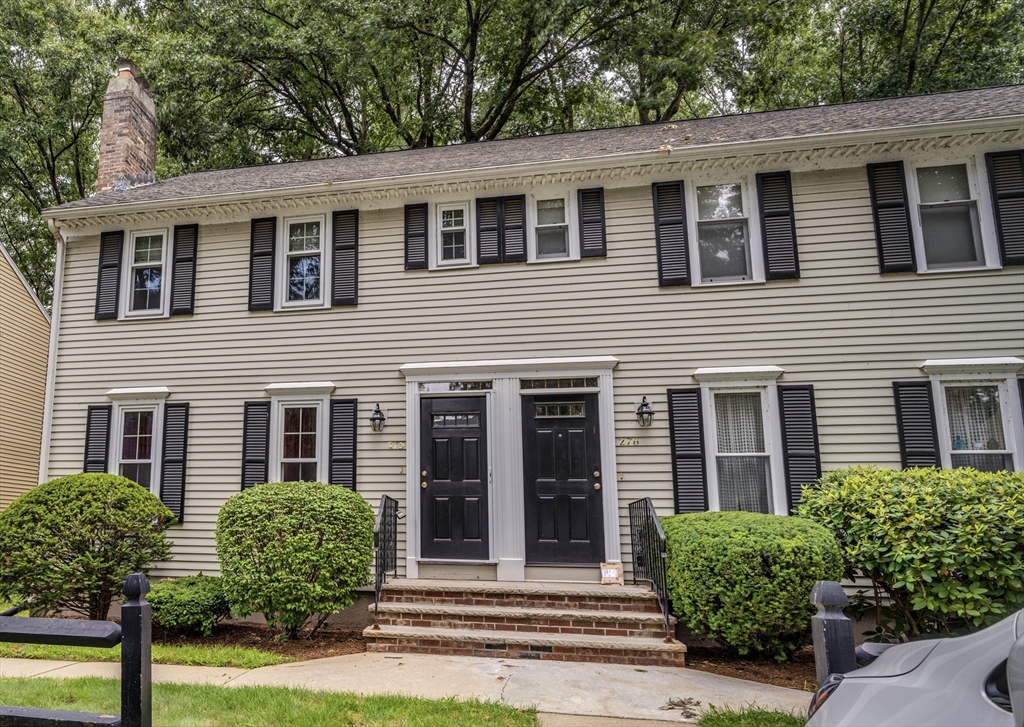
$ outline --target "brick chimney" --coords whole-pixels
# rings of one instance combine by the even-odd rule
[[[157,121],[155,104],[150,94],[149,85],[131,60],[122,60],[117,63],[117,75],[110,82],[105,93],[100,135],[97,187],[97,194],[103,194],[153,182],[155,169]]]

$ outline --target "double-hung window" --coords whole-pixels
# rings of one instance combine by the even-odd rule
[[[310,406],[302,405],[294,406],[284,405],[282,409],[283,418],[282,437],[281,481],[316,481],[318,477],[318,429],[319,407],[315,405]]]
[[[753,276],[748,218],[745,210],[743,186],[740,182],[696,187],[697,215],[697,240],[701,282],[718,282],[751,280]]]
[[[469,232],[469,203],[464,203],[437,205],[438,226],[438,241],[435,258],[437,266],[462,265],[471,263]]]
[[[291,219],[285,221],[286,242],[284,249],[284,270],[285,280],[283,306],[322,305],[325,283],[323,279],[324,268],[325,226],[323,217],[313,218]]]
[[[713,391],[714,431],[714,465],[718,488],[718,504],[720,510],[739,510],[764,513],[771,513],[771,460],[765,432],[765,390],[729,390]]]
[[[277,385],[284,390],[279,392],[272,389],[270,452],[268,473],[269,481],[325,481],[328,476],[327,458],[330,421],[329,390],[333,390],[333,384],[313,382],[298,397],[296,391],[288,392],[288,385]]]
[[[1009,402],[1005,390],[1005,383],[990,381],[949,381],[942,384],[943,397],[942,402],[946,423],[944,436],[952,467],[969,467],[982,471],[1014,470],[1014,461],[1008,414]]]
[[[125,278],[125,316],[163,315],[166,311],[166,299],[167,281],[165,273],[167,269],[167,236],[165,230],[132,232],[127,252],[127,274]]]
[[[982,242],[977,201],[967,165],[962,163],[933,166],[919,166],[914,170],[919,198],[919,217],[926,267],[932,269],[978,266],[986,264]]]
[[[118,474],[136,482],[153,493],[158,495],[159,440],[160,406],[157,402],[150,404],[124,404],[116,407],[116,433],[113,444],[115,467]]]
[[[567,199],[562,197],[546,199],[537,199],[535,203],[536,207],[535,242],[535,259],[540,260],[567,258],[571,256],[569,228],[568,221],[569,217]]]

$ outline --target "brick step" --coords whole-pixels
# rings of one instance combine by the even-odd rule
[[[522,632],[410,627],[406,626],[382,625],[376,631],[372,626],[364,630],[368,651],[402,653],[422,653],[440,655],[475,656],[600,663],[617,663],[641,666],[684,666],[686,646],[676,641],[669,643],[649,638],[529,633]]]
[[[572,608],[532,608],[473,606],[427,603],[399,603],[383,602],[377,610],[377,623],[381,625],[406,626],[425,628],[456,628],[474,630],[494,630],[522,632],[646,638],[662,638],[666,635],[662,613],[630,611],[587,610]],[[376,608],[371,604],[369,608],[372,615]],[[669,622],[674,626],[675,618],[671,617]]]
[[[383,585],[382,601],[388,603],[417,603],[516,608],[549,608],[590,610],[660,612],[656,597],[649,589],[638,586],[604,586],[592,584],[477,581],[424,580],[396,580]]]

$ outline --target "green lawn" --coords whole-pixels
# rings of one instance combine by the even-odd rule
[[[253,668],[295,661],[289,657],[246,647],[171,645],[152,644],[152,663],[198,666]],[[75,661],[97,661],[120,662],[121,645],[109,648],[17,644],[13,643],[0,643],[0,658],[24,658]]]
[[[498,704],[449,700],[429,700],[391,696],[361,696],[271,687],[250,687],[230,688],[200,685],[154,684],[153,723],[159,727],[320,727],[377,727],[476,727],[481,724],[502,727],[536,727],[537,719],[534,710],[522,711]],[[112,714],[120,710],[120,685],[119,681],[94,678],[64,680],[41,678],[0,679],[0,690],[5,704]]]
[[[721,710],[713,706],[699,719],[699,727],[804,727],[806,721],[804,717],[782,712],[768,710],[752,707],[740,711],[726,710]]]

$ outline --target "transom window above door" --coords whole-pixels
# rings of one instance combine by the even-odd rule
[[[984,265],[985,261],[982,245],[977,203],[966,163],[916,168],[916,179],[919,198],[919,215],[927,269]]]
[[[283,417],[282,436],[281,481],[316,481],[318,477],[318,430],[319,406],[284,406],[282,411]]]
[[[717,282],[751,280],[753,276],[752,271],[748,220],[744,204],[743,184],[739,183],[696,186],[697,214],[697,238],[700,278],[702,282]]]

